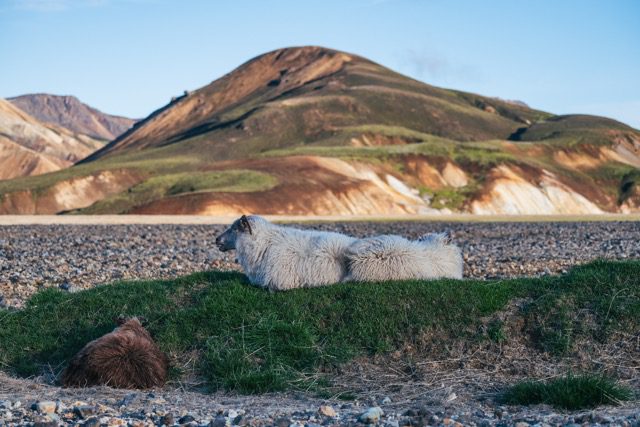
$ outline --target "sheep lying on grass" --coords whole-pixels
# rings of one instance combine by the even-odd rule
[[[238,260],[252,284],[273,290],[284,290],[305,287],[316,287],[341,282],[347,275],[347,267],[344,252],[356,239],[339,233],[300,230],[294,228],[275,225],[258,216],[243,216],[237,220],[221,235],[216,240],[216,244],[221,251],[236,250]]]
[[[462,258],[459,248],[451,243],[444,234],[429,234],[417,241],[410,241],[399,236],[381,236],[359,239],[333,232],[309,231],[273,224],[258,216],[242,216],[215,240],[220,251],[236,250],[238,260],[252,284],[272,290],[283,290],[307,287],[314,287],[347,281],[371,281],[413,279],[462,278]]]
[[[453,278],[462,279],[463,263],[460,249],[451,243],[450,238],[446,233],[424,235],[418,241],[411,241],[400,236],[392,235],[385,235],[361,239],[353,243],[347,250],[345,255],[348,261],[349,281],[378,281],[420,279]]]
[[[106,385],[116,388],[128,388],[144,389],[163,386],[167,378],[168,360],[153,341],[150,335],[137,318],[125,319],[119,318],[118,322],[119,326],[113,331],[89,343],[75,355],[62,375],[62,384],[66,387],[86,387],[96,385]]]

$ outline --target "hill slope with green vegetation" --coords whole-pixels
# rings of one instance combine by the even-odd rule
[[[398,352],[415,363],[443,359],[462,348],[467,366],[489,370],[474,355],[483,349],[507,359],[509,351],[523,351],[532,362],[618,377],[637,389],[640,385],[633,373],[640,359],[638,346],[630,343],[640,332],[640,261],[599,261],[572,269],[567,275],[494,281],[452,280],[338,284],[326,287],[272,293],[250,286],[242,274],[212,271],[183,277],[175,280],[122,282],[74,293],[48,289],[34,296],[22,311],[0,310],[0,365],[4,371],[23,376],[37,375],[46,369],[59,374],[67,362],[86,343],[113,329],[114,316],[144,316],[159,346],[171,356],[173,381],[189,376],[203,379],[210,391],[221,389],[250,393],[306,388],[317,392],[348,393],[352,390],[337,389],[333,382],[342,368],[357,358],[383,357],[385,365],[393,367]],[[617,353],[615,363],[608,364],[598,357],[615,347]],[[515,370],[510,378],[515,382],[524,376]]]
[[[435,87],[402,75],[359,56],[318,47],[284,48],[256,57],[208,85],[175,98],[116,139],[75,166],[42,179],[23,179],[0,182],[0,213],[140,213],[235,214],[246,212],[269,214],[399,214],[463,212],[505,214],[587,214],[607,212],[632,212],[640,210],[640,193],[635,178],[640,165],[640,132],[621,123],[600,117],[580,115],[558,116],[500,99]],[[152,192],[153,197],[138,198],[139,191],[176,173],[218,173],[228,170],[246,170],[269,175],[265,188],[232,193],[220,188],[176,193]],[[69,197],[69,184],[79,189]]]

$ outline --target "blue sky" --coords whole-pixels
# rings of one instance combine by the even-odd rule
[[[203,86],[256,55],[284,46],[319,45],[359,54],[395,70],[431,84],[526,102],[533,107],[556,113],[587,113],[610,116],[640,129],[640,1],[634,0],[515,0],[495,1],[435,0],[250,1],[162,0],[0,0],[0,98],[35,92],[75,95],[104,112],[142,118],[184,90]]]

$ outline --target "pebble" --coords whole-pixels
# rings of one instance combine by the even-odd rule
[[[364,412],[358,419],[366,424],[374,424],[379,422],[384,413],[380,407],[371,407]]]
[[[337,414],[333,407],[326,405],[321,405],[318,411],[319,414],[324,416],[333,418],[337,416]]]
[[[57,408],[56,402],[50,401],[40,401],[42,402],[38,402],[33,405],[33,409],[37,411],[42,414],[50,414],[56,412],[56,406]]]
[[[80,405],[78,406],[74,406],[73,411],[74,413],[82,419],[86,419],[95,414],[97,409],[93,406],[87,405]]]
[[[222,416],[217,416],[216,418],[209,423],[209,427],[223,427],[230,426],[231,422],[226,417]]]

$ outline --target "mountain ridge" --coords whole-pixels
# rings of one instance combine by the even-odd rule
[[[314,46],[278,49],[251,59],[224,76],[161,107],[120,136],[73,167],[51,176],[47,181],[34,178],[0,184],[4,200],[37,198],[35,212],[236,214],[250,212],[269,214],[406,214],[464,212],[483,214],[569,214],[637,211],[640,206],[640,131],[612,120],[589,115],[555,115],[509,101],[432,86],[407,77],[357,55]],[[60,204],[56,196],[66,181],[84,179],[88,188],[71,202]],[[0,212],[11,213],[17,202],[0,204]],[[93,191],[99,198],[87,196]]]
[[[116,138],[133,126],[136,120],[124,117],[104,113],[80,101],[77,97],[70,95],[55,95],[44,93],[34,93],[8,98],[7,100],[37,119],[42,122],[59,126],[67,129],[75,133],[84,134],[96,139],[110,141]]]
[[[85,135],[76,134],[55,125],[47,125],[40,122],[8,101],[0,99],[0,180],[32,175],[37,175],[55,171],[72,165],[102,146],[100,142]]]

